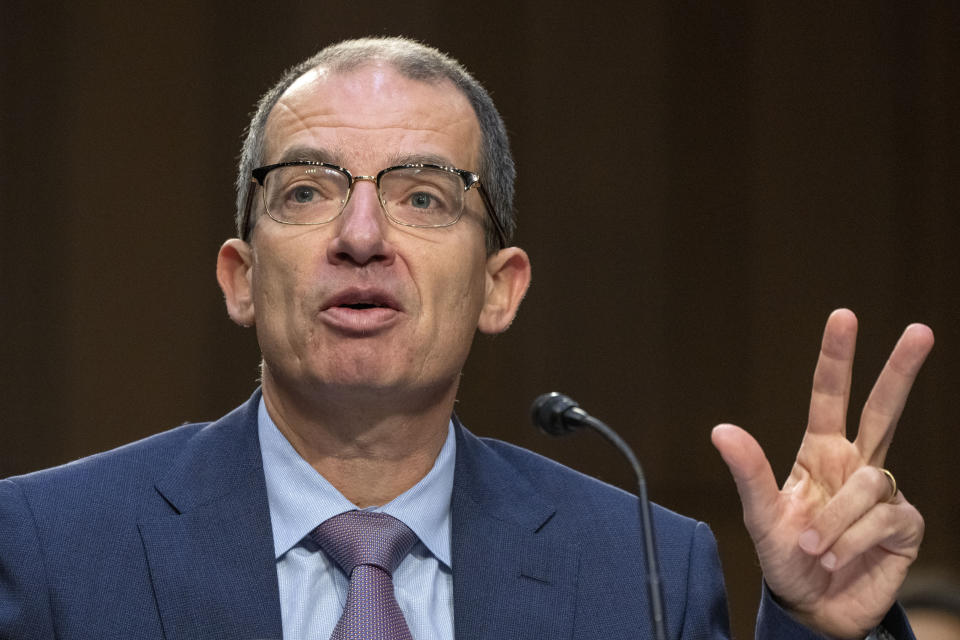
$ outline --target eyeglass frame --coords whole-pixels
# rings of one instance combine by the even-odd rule
[[[345,168],[331,163],[305,160],[297,160],[265,165],[251,170],[251,182],[255,184],[248,192],[245,205],[242,229],[242,237],[245,241],[252,231],[251,226],[252,205],[257,185],[263,190],[265,179],[268,173],[279,168],[291,166],[315,166],[333,169],[345,175],[349,181],[346,197],[340,211],[331,219],[323,222],[309,223],[291,223],[278,220],[272,216],[264,203],[265,211],[270,218],[282,224],[307,225],[319,225],[331,222],[341,215],[351,197],[353,188],[358,181],[369,181],[375,183],[382,212],[390,221],[398,225],[416,228],[441,228],[451,226],[459,221],[465,210],[465,206],[453,221],[443,225],[429,226],[414,225],[397,220],[386,211],[380,192],[380,182],[383,175],[393,170],[425,168],[442,170],[458,175],[464,183],[464,193],[475,186],[484,204],[486,212],[493,223],[499,239],[499,250],[504,248],[508,245],[505,231],[481,182],[480,176],[473,172],[452,167],[426,163],[420,163],[396,165],[382,169],[375,176],[359,175],[355,176]]]

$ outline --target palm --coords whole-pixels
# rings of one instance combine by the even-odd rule
[[[864,408],[856,440],[847,440],[845,426],[857,321],[851,312],[840,310],[829,318],[816,371],[807,429],[791,473],[781,489],[777,488],[771,468],[757,442],[743,430],[723,424],[714,431],[713,440],[733,473],[743,502],[745,523],[753,539],[767,584],[783,605],[802,622],[822,632],[841,637],[861,637],[880,621],[891,605],[922,539],[923,522],[919,513],[898,493],[889,503],[890,485],[876,467],[881,467],[911,385],[933,342],[931,331],[920,324],[908,327],[882,372]],[[813,541],[809,538],[811,529],[818,534]],[[830,555],[837,560],[830,569]]]

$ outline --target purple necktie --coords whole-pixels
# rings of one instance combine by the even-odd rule
[[[416,534],[400,521],[386,514],[360,511],[351,511],[337,515],[322,523],[310,533],[311,538],[339,565],[350,579],[344,610],[329,640],[413,640],[395,596],[392,573],[418,540]]]

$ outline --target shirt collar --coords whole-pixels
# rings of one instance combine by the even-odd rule
[[[261,397],[258,414],[258,431],[273,533],[275,556],[277,560],[295,546],[317,525],[340,513],[358,508],[303,459],[279,430],[269,415],[264,401]],[[450,507],[454,473],[456,441],[451,420],[445,442],[431,470],[415,485],[387,504],[369,510],[384,512],[404,522],[434,556],[450,569],[451,565],[451,511]]]

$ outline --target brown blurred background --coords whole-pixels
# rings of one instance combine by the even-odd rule
[[[756,433],[782,480],[803,431],[810,380],[824,320],[834,307],[847,306],[859,313],[861,331],[850,426],[902,327],[915,320],[931,324],[939,340],[907,406],[888,465],[928,521],[921,563],[959,566],[957,361],[960,356],[958,222],[960,159],[960,6],[952,2],[749,3],[675,2],[564,4],[542,0],[504,2],[282,3],[247,2],[39,3],[16,1],[2,4],[0,166],[3,427],[0,431],[0,477],[61,463],[188,421],[215,418],[245,399],[256,385],[258,354],[254,334],[229,323],[214,277],[215,251],[232,232],[234,166],[242,129],[257,97],[289,66],[331,41],[368,34],[407,35],[435,45],[461,60],[490,89],[508,124],[519,164],[520,242],[534,259],[534,284],[514,328],[502,337],[478,339],[464,376],[458,411],[475,432],[514,441],[628,488],[627,467],[595,436],[550,442],[528,425],[528,404],[541,391],[562,390],[625,434],[646,466],[651,495],[660,503],[710,523],[720,542],[737,636],[750,638],[760,581],[733,484],[707,436],[714,423],[731,420]]]

